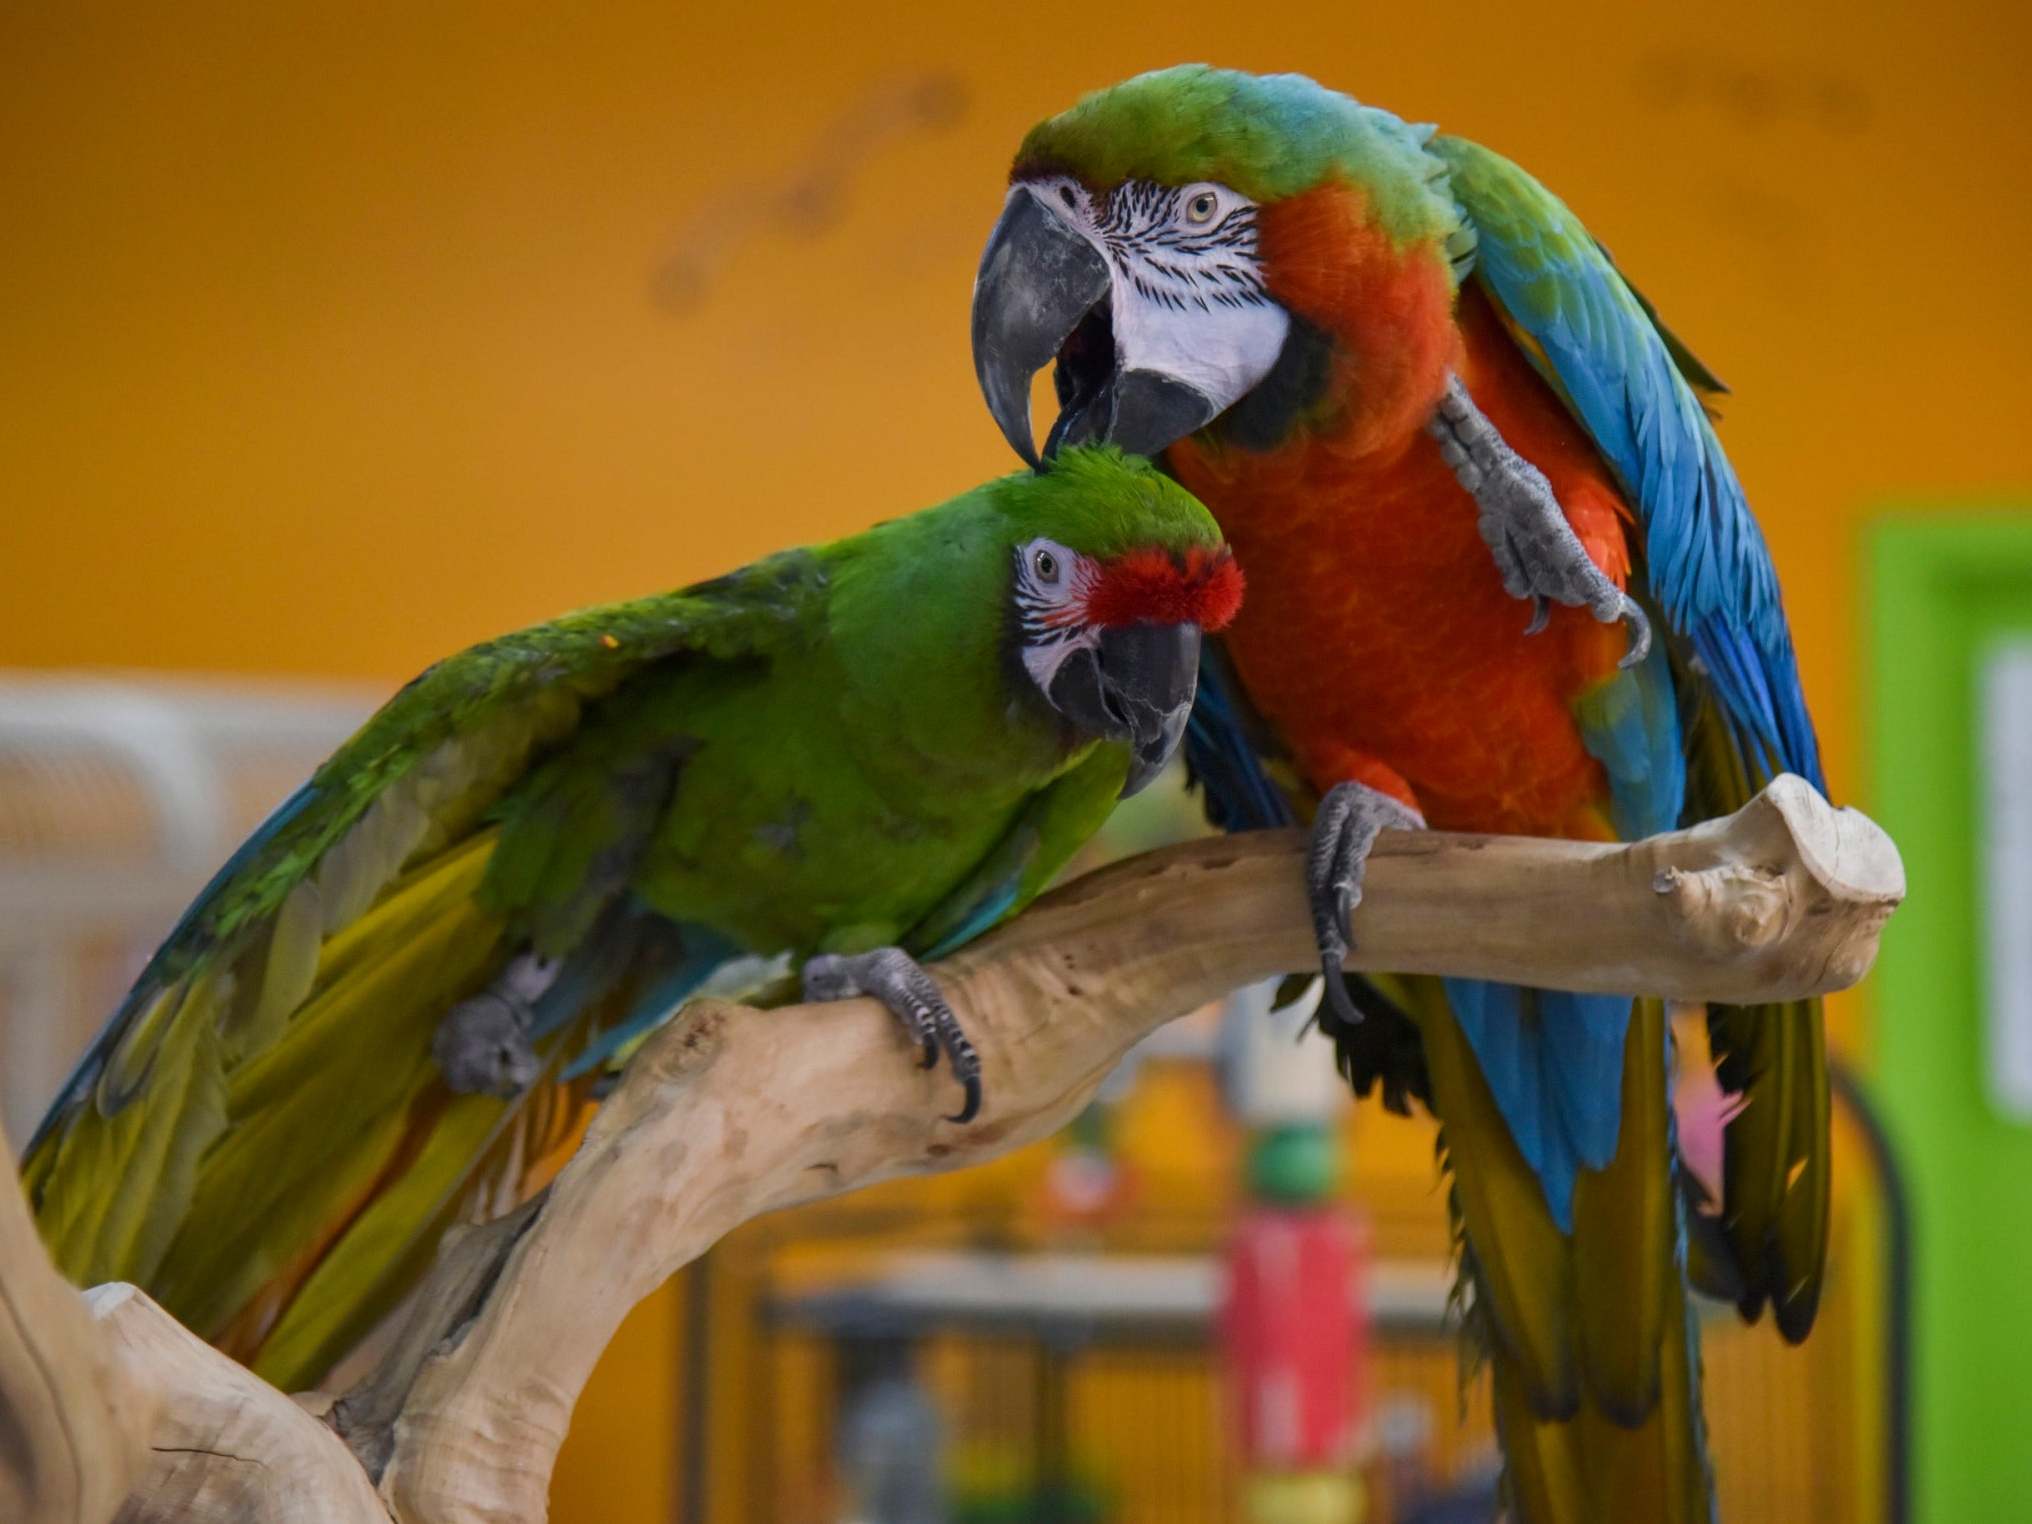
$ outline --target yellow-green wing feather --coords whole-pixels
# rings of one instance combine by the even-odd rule
[[[489,817],[513,789],[577,730],[583,713],[650,668],[681,661],[757,658],[808,627],[825,575],[811,553],[790,553],[688,592],[587,611],[477,647],[432,668],[385,705],[228,863],[172,932],[59,1097],[26,1153],[23,1174],[43,1235],[60,1267],[76,1281],[135,1280],[202,1335],[274,1322],[277,1278],[301,1280],[353,1229],[393,1218],[371,1210],[420,1158],[440,1166],[413,1186],[435,1201],[472,1186],[472,1157],[507,1128],[505,1102],[433,1096],[429,1041],[441,1013],[486,982],[506,954],[513,908],[489,897],[485,877],[499,834]]]

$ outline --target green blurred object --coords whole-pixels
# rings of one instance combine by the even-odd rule
[[[1329,1198],[1338,1183],[1340,1171],[1339,1149],[1332,1127],[1322,1122],[1286,1123],[1264,1129],[1252,1140],[1247,1163],[1249,1192],[1260,1201],[1284,1205],[1301,1205]]]
[[[1092,1463],[1073,1462],[1066,1468],[1074,1474],[1054,1480],[1040,1475],[1040,1464],[1049,1468],[1052,1459],[1022,1447],[998,1442],[977,1442],[961,1447],[951,1467],[951,1524],[1104,1524],[1115,1515],[1107,1489],[1096,1477]]]
[[[1105,1499],[1097,1489],[1070,1484],[1057,1488],[1045,1488],[1007,1496],[955,1500],[952,1515],[953,1524],[1104,1524],[1110,1515]]]
[[[1915,1201],[1914,1440],[1911,1517],[1927,1521],[2018,1518],[2032,1487],[2032,1448],[2025,1445],[2022,1395],[2032,1360],[2032,1318],[2021,1286],[2032,1243],[2024,1184],[2032,1174],[2032,1126],[1999,1107],[1984,950],[1985,917],[2005,912],[2026,928],[2026,907],[1984,904],[1984,848],[1999,826],[1984,798],[1982,670],[2002,648],[2032,639],[2032,516],[1999,514],[1896,519],[1876,525],[1869,547],[1872,812],[1899,845],[1913,893],[1885,936],[1875,975],[1871,1084],[1905,1165]]]

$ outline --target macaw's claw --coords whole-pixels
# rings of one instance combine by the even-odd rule
[[[486,989],[454,1006],[441,1020],[432,1041],[432,1052],[448,1087],[457,1094],[486,1093],[511,1098],[522,1093],[536,1078],[542,1066],[531,1039],[534,1006],[559,975],[558,961],[526,953],[513,958]]]
[[[959,1124],[971,1122],[979,1112],[982,1103],[981,1066],[978,1054],[930,974],[901,948],[887,947],[852,956],[821,954],[806,961],[801,975],[806,1000],[827,1001],[865,996],[881,1000],[922,1051],[921,1068],[931,1068],[943,1052],[964,1092],[962,1109],[946,1119]]]
[[[1359,783],[1343,782],[1325,794],[1314,817],[1306,871],[1308,892],[1327,999],[1344,1025],[1359,1025],[1363,1016],[1349,991],[1342,964],[1352,945],[1349,928],[1352,911],[1360,904],[1366,862],[1378,834],[1384,829],[1424,829],[1425,822],[1417,812],[1391,796]]]
[[[1543,473],[1512,449],[1473,401],[1458,377],[1450,377],[1447,389],[1427,427],[1462,487],[1475,499],[1479,511],[1478,528],[1495,561],[1507,593],[1534,603],[1526,635],[1543,631],[1549,619],[1548,601],[1586,609],[1602,623],[1628,622],[1629,646],[1619,665],[1630,668],[1643,660],[1652,642],[1650,623],[1642,608],[1597,567],[1573,529]]]
[[[528,1011],[491,989],[455,1005],[438,1024],[431,1049],[448,1087],[456,1094],[488,1093],[504,1097],[517,1096],[534,1081],[541,1064],[528,1036]]]

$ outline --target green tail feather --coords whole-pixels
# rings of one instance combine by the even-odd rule
[[[1828,1243],[1831,1182],[1829,1089],[1824,1018],[1820,1000],[1709,1009],[1709,1030],[1721,1085],[1741,1098],[1724,1137],[1724,1228],[1744,1285],[1736,1302],[1745,1319],[1754,1320],[1768,1301],[1783,1337],[1795,1344],[1807,1337],[1817,1313]]]

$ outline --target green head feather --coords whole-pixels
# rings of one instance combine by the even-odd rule
[[[1111,446],[1084,446],[1063,450],[1039,472],[1016,472],[990,485],[994,503],[1011,522],[1013,540],[1040,534],[1102,560],[1145,547],[1185,552],[1194,548],[1213,549],[1222,545],[1222,535],[1210,514],[1189,492],[1147,460],[1125,454]]]
[[[1016,176],[1053,171],[1073,174],[1098,190],[1135,179],[1176,186],[1202,181],[1219,182],[1260,203],[1281,200],[1338,178],[1366,190],[1380,225],[1399,243],[1449,236],[1461,221],[1444,187],[1444,168],[1423,147],[1431,133],[1298,74],[1256,75],[1191,63],[1143,74],[1089,95],[1073,107],[1037,125],[1027,135],[1016,158]]]

